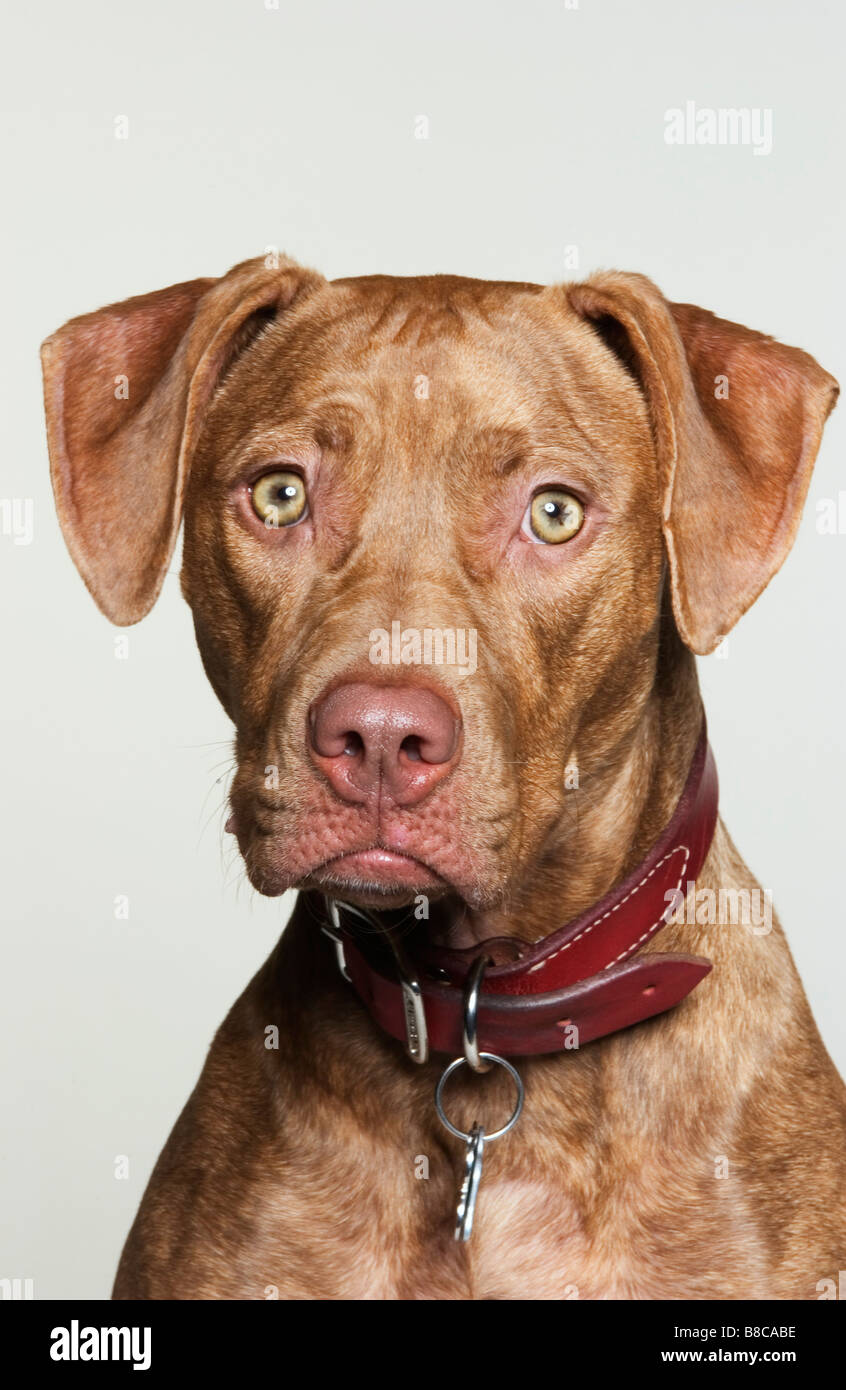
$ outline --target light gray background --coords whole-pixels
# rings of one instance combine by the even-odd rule
[[[289,904],[256,897],[221,834],[229,727],[202,674],[174,565],[154,614],[130,633],[130,659],[115,660],[113,631],[90,602],[60,539],[49,490],[37,354],[39,341],[69,316],[174,282],[224,270],[275,245],[328,274],[445,272],[552,282],[608,265],[648,272],[671,298],[690,300],[807,349],[844,381],[843,12],[835,3],[585,0],[573,11],[561,0],[427,0],[426,4],[240,0],[78,0],[73,6],[41,0],[7,23],[3,88],[2,423],[2,496],[34,499],[35,536],[28,547],[1,535],[4,653],[3,1061],[0,1277],[34,1278],[36,1297],[107,1296],[118,1254],[153,1161],[194,1081],[214,1028],[276,939]],[[818,535],[815,503],[844,487],[845,408],[830,421],[796,549],[780,575],[730,638],[728,657],[700,663],[727,823],[749,864],[774,894],[827,1045],[845,1070],[842,796],[845,776],[843,593],[846,535]],[[702,106],[772,107],[775,149],[763,159],[747,148],[674,148],[663,143],[664,111],[692,99]],[[130,920],[114,920],[116,895],[130,895]],[[565,247],[579,246],[580,272],[566,271]],[[130,1179],[114,1178],[116,1155],[129,1156]],[[417,116],[429,117],[430,139],[414,139]],[[114,138],[114,119],[129,117],[129,139]]]

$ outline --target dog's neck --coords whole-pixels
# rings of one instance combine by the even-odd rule
[[[701,701],[694,657],[679,640],[673,622],[663,624],[653,684],[623,730],[617,744],[602,757],[602,765],[570,792],[574,809],[554,826],[542,855],[513,894],[489,910],[433,913],[432,933],[443,946],[464,947],[498,936],[518,936],[528,941],[537,941],[599,900],[640,861],[669,821],[687,777],[701,725]]]

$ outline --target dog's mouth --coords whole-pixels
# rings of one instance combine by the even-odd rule
[[[250,853],[250,832],[235,810],[226,823],[226,829],[238,837],[251,882],[259,891],[274,896],[287,890],[313,892],[374,914],[374,927],[421,932],[428,942],[461,948],[498,934],[489,927],[487,917],[501,897],[501,888],[487,899],[477,892],[478,875],[453,871],[465,867],[459,857],[454,863],[438,842],[423,858],[416,845],[402,846],[378,833],[352,844],[327,846],[322,856],[274,868],[261,863],[257,866]],[[269,837],[259,837],[259,846],[267,846]]]
[[[421,940],[428,946],[447,945],[463,947],[477,943],[477,929],[473,929],[474,912],[462,894],[424,862],[404,853],[375,848],[339,855],[313,871],[300,887],[317,889],[341,905],[366,912],[370,931],[395,933],[412,952]],[[356,925],[361,932],[361,919]]]
[[[451,890],[447,881],[421,860],[409,854],[376,846],[365,849],[347,852],[328,860],[310,872],[301,887],[316,887],[361,906],[380,907],[400,907],[411,903],[417,898],[439,898]]]
[[[502,862],[484,847],[479,848],[461,828],[460,809],[435,807],[419,816],[401,810],[384,815],[364,814],[358,805],[340,810],[334,803],[317,798],[293,812],[283,803],[268,807],[263,799],[237,789],[225,828],[236,837],[251,884],[267,897],[290,891],[316,891],[367,909],[413,909],[419,920],[428,920],[428,905],[451,898],[472,912],[490,908],[502,895],[504,874]]]

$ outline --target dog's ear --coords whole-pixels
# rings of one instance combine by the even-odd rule
[[[198,279],[118,303],[68,322],[42,344],[49,455],[58,516],[71,555],[101,611],[119,626],[135,623],[150,610],[158,594],[178,536],[187,469],[203,414],[224,372],[267,322],[305,292],[326,281],[283,258],[271,268],[259,259],[240,264],[220,279]]]
[[[639,383],[645,397],[653,432],[663,498],[663,524],[675,620],[683,640],[697,654],[709,653],[759,595],[784,560],[795,538],[824,424],[836,400],[839,386],[808,354],[691,305],[668,303],[651,281],[640,275],[606,272],[564,289],[572,308],[591,324]]]

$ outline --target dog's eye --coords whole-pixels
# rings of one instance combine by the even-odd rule
[[[535,495],[530,504],[523,523],[523,530],[532,540],[546,544],[559,544],[572,538],[581,528],[584,522],[584,509],[576,497],[561,488],[543,490]]]
[[[302,478],[294,472],[278,471],[263,475],[252,485],[251,494],[253,508],[266,527],[273,528],[291,526],[303,519],[306,513],[307,501],[305,485]]]

